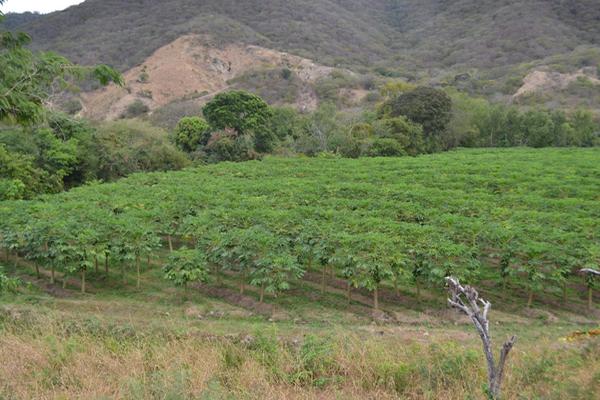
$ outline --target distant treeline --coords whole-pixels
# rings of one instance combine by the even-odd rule
[[[139,119],[125,119],[115,122],[95,123],[62,114],[49,113],[45,123],[35,126],[7,126],[0,131],[0,199],[32,198],[41,193],[54,193],[95,180],[110,181],[137,172],[180,169],[190,164],[259,159],[266,154],[314,156],[325,153],[341,157],[373,157],[412,156],[443,151],[458,147],[588,147],[600,145],[600,126],[590,111],[582,110],[570,113],[545,110],[523,110],[514,106],[494,104],[453,91],[395,83],[381,88],[382,99],[376,107],[352,112],[340,112],[333,103],[322,103],[316,111],[304,115],[289,107],[271,107],[258,96],[244,91],[233,91],[220,94],[205,106],[202,115],[183,117],[171,133]]]

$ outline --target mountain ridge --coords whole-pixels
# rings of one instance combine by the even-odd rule
[[[154,51],[185,33],[209,34],[223,41],[241,41],[292,53],[329,65],[344,64],[364,67],[379,64],[389,67],[411,65],[421,68],[449,68],[455,66],[486,67],[515,64],[570,51],[581,45],[600,46],[600,7],[594,7],[595,0],[568,1],[560,0],[502,0],[498,1],[450,0],[268,0],[264,1],[206,0],[200,4],[193,0],[135,0],[89,0],[66,10],[27,20],[18,26],[31,33],[40,48],[59,51],[79,62],[88,63],[105,62],[124,70],[138,65]],[[145,44],[137,46],[143,38]]]
[[[89,0],[65,10],[45,15],[8,14],[5,24],[7,28],[25,30],[33,36],[35,49],[56,51],[82,64],[107,63],[125,72],[142,66],[156,51],[186,35],[208,36],[215,47],[223,48],[235,44],[260,47],[312,60],[317,64],[383,77],[401,78],[406,81],[437,86],[453,86],[474,95],[510,102],[536,70],[543,70],[563,74],[575,74],[582,69],[600,69],[600,8],[595,0],[341,0],[247,0],[164,0]],[[566,87],[548,84],[545,91],[533,91],[527,96],[517,96],[520,104],[573,108],[584,106],[593,108],[600,105],[600,87],[589,82],[575,81]]]

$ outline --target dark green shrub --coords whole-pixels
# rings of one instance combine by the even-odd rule
[[[373,141],[369,150],[369,155],[375,157],[389,157],[402,156],[407,154],[401,144],[397,140],[389,138],[378,138]]]

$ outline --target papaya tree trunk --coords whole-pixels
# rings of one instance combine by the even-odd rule
[[[219,286],[223,286],[223,278],[217,265],[215,268],[215,270],[217,283]]]
[[[40,276],[40,271],[39,264],[36,262],[34,262],[35,267],[36,271],[36,275],[37,279],[40,279],[41,275]]]
[[[264,299],[264,283],[262,283],[260,289],[260,294],[259,303],[263,303]]]
[[[136,262],[136,269],[137,277],[136,288],[140,290],[141,282],[140,261],[140,256],[138,255],[136,255],[135,264]]]
[[[150,259],[150,255],[147,255],[147,265],[149,268],[151,264]]]
[[[98,274],[99,270],[99,265],[98,256],[96,255],[94,256],[95,268],[95,273]]]
[[[245,290],[245,274],[242,274],[240,280],[240,295],[243,295]]]
[[[81,293],[84,294],[86,293],[86,270],[84,269],[82,269],[81,274]]]
[[[16,269],[19,265],[19,260],[18,251],[15,251],[14,260],[14,266]]]
[[[325,293],[326,285],[326,266],[323,266],[322,269],[322,274],[321,287],[321,291],[323,295]]]
[[[346,295],[347,299],[347,303],[350,304],[351,300],[351,282],[349,281],[347,281],[347,290]]]
[[[51,266],[51,284],[54,284],[55,282],[55,267],[53,263]]]
[[[414,283],[416,283],[416,295],[417,299],[420,299],[421,297],[421,293],[419,281],[418,280]]]
[[[529,292],[527,304],[527,308],[530,308],[532,306],[533,298],[533,290],[531,289],[530,288]]]
[[[125,268],[123,264],[121,264],[121,276],[123,284],[126,285],[127,283],[126,277],[125,274]]]
[[[375,310],[379,310],[379,299],[378,286],[376,285],[374,289],[373,295],[374,297],[374,308]]]
[[[593,289],[590,285],[588,288],[588,310],[592,310],[593,304]]]
[[[396,295],[399,297],[400,295],[398,280],[398,278],[396,275],[394,278],[394,287]]]
[[[66,289],[67,286],[68,276],[66,273],[63,276],[62,284],[62,288],[65,289]]]
[[[105,275],[107,280],[108,280],[109,274],[109,257],[108,253],[105,253],[104,263]]]
[[[8,248],[6,248],[5,251],[5,260],[7,264],[9,261],[9,253],[10,253]]]
[[[172,236],[170,235],[167,236],[168,241],[169,251],[172,252],[173,252],[173,247]]]
[[[563,283],[563,304],[566,305],[567,303],[567,283],[566,279]]]

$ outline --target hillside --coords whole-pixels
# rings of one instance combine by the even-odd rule
[[[249,79],[244,79],[246,74],[273,72],[273,76],[260,87],[253,88],[272,104],[277,104],[282,102],[296,104],[301,111],[313,111],[317,105],[317,97],[313,85],[318,79],[328,76],[334,69],[330,67],[320,66],[306,59],[256,46],[236,44],[215,46],[209,38],[193,35],[186,35],[159,49],[145,60],[143,64],[124,73],[125,84],[123,88],[112,86],[83,94],[84,109],[83,114],[94,119],[116,119],[126,111],[128,106],[137,100],[143,102],[151,111],[179,100],[187,101],[188,105],[198,109],[215,94],[229,88],[237,88]],[[278,93],[265,93],[265,87],[274,87]],[[289,71],[289,76],[283,76],[285,71]]]
[[[517,64],[571,51],[580,46],[598,46],[600,42],[600,9],[594,0],[573,1],[555,0],[450,1],[444,0],[298,0],[290,1],[276,0],[260,1],[211,0],[200,2],[189,0],[140,0],[135,2],[120,0],[88,0],[81,5],[22,24],[22,28],[31,32],[40,47],[60,51],[82,63],[106,62],[123,69],[135,66],[157,49],[185,33],[207,33],[222,41],[238,41],[278,49],[314,59],[321,63],[366,66],[378,63],[391,67],[413,68],[484,67],[488,68]]]
[[[223,41],[240,41],[271,47],[309,57],[328,64],[339,63],[364,66],[379,62],[392,66],[396,65],[432,68],[445,68],[457,65],[473,67],[493,67],[516,64],[574,50],[577,46],[600,45],[600,11],[594,0],[574,1],[552,0],[503,1],[387,0],[360,0],[344,1],[326,0],[262,1],[205,1],[201,3],[189,0],[144,0],[133,2],[121,0],[89,0],[81,5],[22,24],[22,28],[31,31],[40,47],[60,51],[82,63],[107,62],[123,69],[135,66],[157,49],[185,33],[194,32],[210,34]]]
[[[77,6],[41,17],[36,16],[8,15],[7,27],[22,29],[32,33],[36,48],[56,50],[83,64],[103,62],[127,71],[142,65],[160,49],[187,34],[203,34],[212,44],[225,50],[228,45],[252,45],[309,59],[317,64],[349,68],[361,73],[371,73],[442,85],[452,85],[469,92],[511,102],[528,74],[541,70],[562,73],[577,73],[581,68],[600,66],[600,9],[594,0],[573,1],[555,0],[450,1],[444,0],[276,0],[260,1],[210,0],[199,2],[191,0],[139,0],[134,2],[122,0],[89,0]],[[562,101],[569,109],[582,105],[595,107],[600,100],[600,86],[562,88],[551,83],[539,96],[530,96],[524,104],[545,104],[555,108]],[[193,89],[202,92],[202,84]]]

